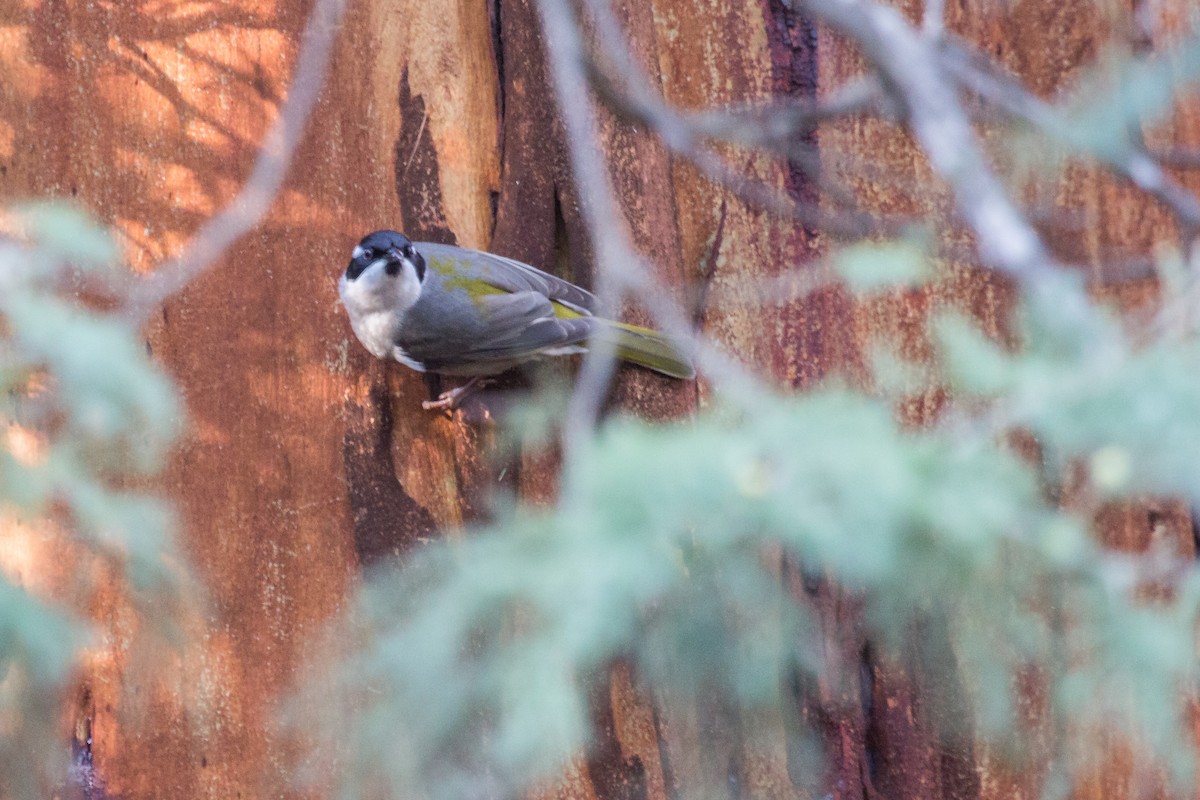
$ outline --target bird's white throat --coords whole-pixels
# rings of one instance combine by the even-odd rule
[[[391,358],[395,336],[407,313],[421,296],[421,283],[412,264],[404,259],[396,276],[386,274],[386,259],[379,259],[372,263],[353,281],[343,274],[338,287],[340,299],[346,309],[356,336],[369,352],[379,358]]]

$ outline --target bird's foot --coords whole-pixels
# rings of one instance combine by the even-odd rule
[[[427,400],[422,402],[423,409],[430,410],[452,412],[458,408],[467,397],[492,382],[492,379],[477,375],[461,386],[444,392],[435,400]]]

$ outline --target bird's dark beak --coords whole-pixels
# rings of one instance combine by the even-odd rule
[[[400,273],[401,266],[404,262],[404,257],[401,251],[395,248],[389,248],[386,252],[387,262],[385,266],[385,270],[387,274],[394,277]]]

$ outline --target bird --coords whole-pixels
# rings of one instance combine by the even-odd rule
[[[589,342],[601,336],[610,337],[617,357],[674,378],[693,379],[696,368],[680,346],[657,331],[595,316],[598,298],[583,288],[524,263],[487,252],[439,243],[415,242],[395,230],[378,230],[367,235],[354,247],[349,262],[338,282],[339,296],[356,337],[371,354],[380,359],[392,359],[416,371],[471,378],[467,383],[422,404],[425,409],[453,410],[486,379],[530,360],[585,353]]]

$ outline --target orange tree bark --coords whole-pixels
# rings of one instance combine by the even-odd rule
[[[362,567],[485,515],[490,488],[501,482],[542,503],[554,497],[554,459],[529,454],[504,464],[493,458],[491,411],[477,402],[452,419],[419,410],[430,389],[416,373],[371,359],[356,343],[336,305],[335,281],[356,238],[375,227],[397,227],[418,238],[492,249],[588,284],[592,269],[531,0],[353,0],[345,21],[327,88],[286,186],[263,228],[234,247],[214,270],[167,304],[147,329],[147,343],[180,383],[192,428],[163,482],[182,513],[185,546],[210,597],[171,680],[148,682],[122,649],[120,601],[99,600],[91,613],[115,633],[87,662],[72,726],[91,772],[91,792],[120,797],[277,797],[289,783],[289,743],[271,727],[276,702],[290,687],[323,622],[341,607]],[[3,12],[0,45],[0,198],[71,197],[120,231],[130,262],[142,270],[170,255],[242,182],[287,85],[307,4],[238,0],[218,5],[33,0]],[[787,679],[787,705],[773,719],[744,721],[712,699],[648,696],[628,665],[618,663],[591,700],[598,744],[547,797],[664,798],[718,784],[737,797],[1030,797],[1040,791],[1040,772],[1007,775],[979,742],[943,743],[936,733],[938,711],[922,703],[920,664],[879,659],[862,630],[854,602],[824,581],[781,565],[797,599],[818,609],[829,662],[854,667],[837,688]],[[637,241],[666,282],[680,291],[703,285],[705,332],[782,385],[802,391],[833,371],[862,375],[863,353],[875,339],[920,351],[919,321],[934,307],[957,305],[1002,333],[1006,287],[965,264],[939,286],[858,304],[835,288],[770,308],[755,301],[754,282],[791,270],[814,270],[824,243],[818,232],[756,212],[674,160],[645,132],[602,114],[602,145]],[[785,0],[625,0],[617,4],[635,57],[676,104],[697,107],[782,96],[819,97],[862,68],[850,47],[796,15]],[[1062,85],[1103,44],[1087,0],[1027,2],[1006,10],[969,0],[949,5],[949,27],[978,43],[1045,95]],[[1169,233],[1169,222],[1139,196],[1094,172],[1078,168],[1047,190],[1063,204],[1084,211],[1086,230],[1052,242],[1084,262],[1114,248],[1140,254]],[[908,138],[879,123],[856,121],[823,128],[817,140],[829,166],[870,158],[922,185],[929,176]],[[692,413],[707,400],[708,388],[622,371],[614,397],[625,410],[657,420]],[[1186,515],[1162,505],[1114,509],[1104,517],[1105,537],[1131,549],[1163,535],[1192,548]],[[945,200],[910,196],[902,182],[854,186],[867,207],[946,219]],[[801,773],[789,744],[800,721],[819,730],[831,761],[817,785]],[[755,155],[739,167],[801,200],[816,198],[803,173]],[[1129,764],[1101,764],[1080,796],[1125,796]],[[927,419],[942,399],[933,387],[906,410],[915,422]],[[1152,285],[1110,290],[1124,303],[1153,302]],[[1198,123],[1183,115],[1161,135],[1182,142]],[[1035,690],[1026,711],[1039,714]]]

